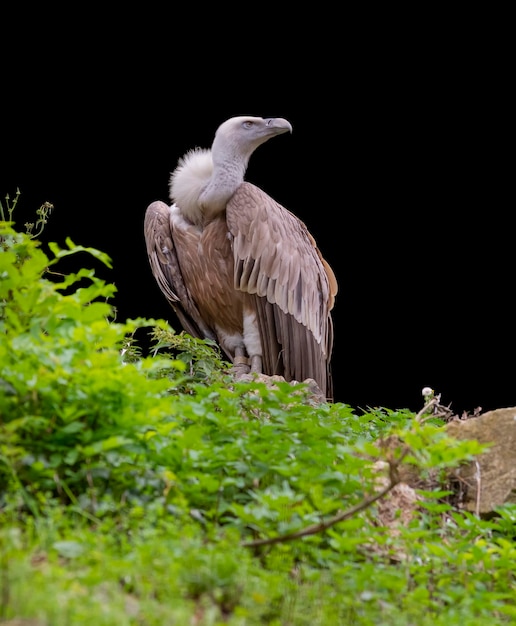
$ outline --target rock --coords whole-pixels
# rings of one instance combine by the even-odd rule
[[[483,444],[492,443],[491,447],[473,461],[454,470],[454,476],[458,479],[461,495],[459,504],[464,509],[485,516],[492,515],[496,507],[506,503],[516,503],[516,407],[493,410],[469,419],[451,421],[446,426],[449,434],[457,439],[473,439]]]
[[[284,377],[277,375],[271,376],[263,374],[251,373],[244,373],[242,374],[237,374],[234,378],[240,382],[260,382],[264,383],[271,388],[277,388],[277,382],[286,382]],[[306,402],[312,406],[316,406],[326,402],[326,398],[318,386],[315,380],[310,378],[308,378],[301,382],[306,385]],[[293,386],[301,384],[299,381],[292,380],[289,384]],[[300,393],[299,391],[295,391],[295,393]]]

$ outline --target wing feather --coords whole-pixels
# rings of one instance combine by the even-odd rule
[[[277,203],[260,189],[249,183],[243,183],[235,193],[227,207],[228,228],[233,237],[233,250],[235,262],[235,288],[251,293],[256,290],[257,295],[272,298],[285,313],[289,313],[314,334],[318,342],[322,341],[329,310],[331,310],[336,292],[336,282],[329,266],[324,262],[316,245],[305,224],[289,211]],[[264,240],[268,241],[267,248],[261,245]],[[261,219],[255,217],[257,212]]]
[[[185,331],[195,337],[215,339],[213,331],[204,321],[196,305],[184,280],[177,253],[177,249],[174,241],[173,222],[172,218],[174,206],[170,207],[160,200],[150,204],[146,211],[144,221],[144,234],[150,267],[160,289],[173,309]],[[187,248],[184,254],[189,254]]]
[[[243,182],[227,204],[226,213],[227,225],[233,239],[234,275],[234,287],[250,296],[249,301],[256,312],[262,344],[265,371],[282,374],[288,379],[299,380],[313,377],[328,397],[332,396],[330,360],[333,342],[333,328],[331,316],[337,285],[333,272],[322,256],[306,226],[301,220],[254,185]]]

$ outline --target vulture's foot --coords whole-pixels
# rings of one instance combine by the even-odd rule
[[[249,374],[250,370],[249,360],[246,356],[240,355],[234,356],[232,371],[235,377],[239,378],[247,374]]]
[[[255,355],[251,357],[250,362],[251,362],[250,369],[251,373],[256,373],[261,374],[262,372],[262,359],[260,355]]]

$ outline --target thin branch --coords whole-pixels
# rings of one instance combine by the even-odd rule
[[[405,445],[398,459],[389,459],[389,481],[388,485],[373,495],[364,499],[357,504],[327,520],[312,525],[293,533],[277,536],[272,538],[260,539],[243,543],[243,547],[257,547],[292,541],[306,536],[313,535],[326,530],[332,526],[347,519],[371,506],[374,502],[378,501],[394,488],[401,480],[398,473],[398,469],[403,460],[410,450],[409,446]],[[440,396],[433,396],[426,403],[416,416],[416,421],[421,422],[440,415],[439,411],[442,407],[440,404]],[[430,415],[427,414],[431,411]]]
[[[268,545],[295,540],[307,536],[316,534],[325,530],[334,525],[351,517],[357,513],[367,508],[372,504],[387,494],[399,481],[391,477],[388,485],[384,488],[372,496],[366,498],[356,505],[342,512],[327,520],[307,527],[297,532],[266,539],[262,539],[243,543],[243,547],[255,547]]]
[[[480,509],[481,487],[481,468],[478,460],[475,460],[475,464],[476,468],[475,477],[477,485],[476,495],[475,510],[476,517],[480,519]]]

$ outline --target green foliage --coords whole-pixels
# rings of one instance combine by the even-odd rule
[[[48,217],[54,208],[52,204],[48,202],[44,202],[36,212],[36,222],[29,222],[25,223],[26,233],[32,238],[36,238],[41,235],[48,221]],[[5,197],[6,208],[5,209],[0,199],[0,222],[9,222],[13,223],[13,214],[18,202],[21,193],[18,188],[12,201],[8,193]]]
[[[134,455],[145,448],[144,432],[168,409],[165,399],[170,383],[152,373],[173,368],[177,364],[172,360],[143,359],[135,363],[124,363],[120,348],[127,334],[153,322],[138,320],[119,325],[109,320],[114,310],[107,301],[114,295],[115,287],[97,278],[93,270],[83,269],[56,282],[45,277],[51,267],[63,257],[76,252],[88,252],[109,266],[110,260],[105,254],[67,242],[68,249],[62,250],[55,244],[49,244],[55,258],[49,259],[35,241],[6,227],[0,231],[2,242],[0,256],[0,386],[0,490],[16,485],[18,494],[35,514],[38,510],[38,502],[46,491],[57,493],[64,502],[88,499],[93,503],[99,494],[107,491],[119,497],[142,470],[135,465]],[[76,284],[86,284],[73,289]]]
[[[0,199],[0,222],[13,222],[13,213],[16,208],[21,192],[18,188],[15,195],[12,201],[9,194],[6,194],[5,199],[6,205],[5,209]]]
[[[185,364],[185,368],[188,372],[188,378],[185,382],[184,391],[188,390],[191,383],[195,381],[200,381],[207,383],[221,379],[224,369],[231,365],[222,359],[220,350],[216,343],[210,340],[201,340],[183,332],[177,334],[173,328],[155,325],[151,333],[151,340],[153,344],[152,354],[155,356],[159,354],[177,359]]]
[[[214,346],[174,332],[163,320],[114,321],[114,286],[100,280],[90,268],[62,276],[53,270],[66,255],[86,254],[111,267],[109,256],[66,240],[65,250],[51,242],[47,256],[34,238],[0,222],[0,598],[0,621],[26,616],[56,626],[87,624],[160,626],[164,624],[306,626],[338,624],[427,625],[513,623],[516,618],[514,561],[516,528],[514,506],[501,507],[496,518],[487,521],[453,508],[444,472],[482,452],[478,442],[453,440],[427,406],[418,414],[381,408],[360,415],[343,403],[311,405],[305,384],[234,382]],[[386,525],[381,507],[398,483],[403,470],[416,471],[426,483],[408,521],[398,509],[400,524]],[[134,338],[137,330],[151,328],[154,346],[151,356],[142,358]]]

